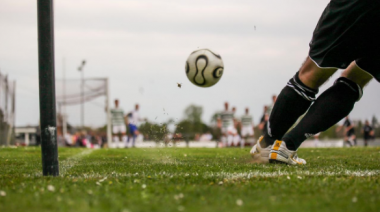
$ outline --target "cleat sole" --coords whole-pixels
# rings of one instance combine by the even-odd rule
[[[274,159],[269,159],[269,163],[276,164],[287,164],[289,163],[285,163],[285,162]]]

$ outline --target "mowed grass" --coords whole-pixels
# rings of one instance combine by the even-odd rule
[[[380,211],[380,148],[308,149],[300,149],[299,155],[307,160],[308,164],[304,166],[292,167],[278,164],[260,165],[251,163],[248,149],[195,149],[163,148],[135,149],[104,149],[96,150],[59,148],[60,177],[43,177],[41,173],[41,153],[39,148],[0,148],[0,211],[118,211],[122,212],[155,211],[293,211]]]

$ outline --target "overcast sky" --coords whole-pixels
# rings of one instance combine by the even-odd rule
[[[169,118],[181,119],[185,108],[192,103],[204,107],[203,121],[209,122],[212,114],[223,109],[223,104],[226,100],[233,106],[237,106],[237,115],[242,115],[245,107],[249,107],[256,123],[262,114],[263,105],[271,103],[271,95],[277,94],[298,69],[306,57],[309,49],[308,44],[315,26],[328,0],[193,0],[55,0],[55,40],[56,78],[62,78],[64,66],[67,78],[77,79],[81,76],[77,69],[83,59],[87,61],[84,70],[85,77],[108,77],[110,82],[110,92],[111,100],[118,98],[121,106],[126,112],[132,110],[135,103],[139,103],[141,107],[140,114],[150,120],[165,121]],[[9,75],[10,79],[17,81],[16,126],[32,125],[39,124],[38,82],[37,15],[36,1],[24,0],[1,0],[0,5],[0,71]],[[209,48],[222,56],[225,65],[224,74],[219,82],[215,86],[208,88],[197,87],[189,82],[185,74],[185,62],[189,54],[199,48]],[[356,119],[370,118],[375,114],[380,118],[380,112],[377,106],[380,102],[379,85],[375,80],[365,90],[363,98],[356,106],[351,116]],[[90,103],[86,103],[85,125],[98,126],[105,123],[103,104],[105,98],[100,98]],[[76,125],[80,123],[79,106],[72,106],[67,108],[69,123]],[[325,90],[339,75],[340,71],[320,90]],[[182,84],[182,88],[177,88],[177,82]],[[169,115],[162,114],[164,109]]]

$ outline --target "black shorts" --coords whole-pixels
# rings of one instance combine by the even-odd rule
[[[309,56],[320,68],[333,68],[346,69],[351,62],[355,61],[358,66],[369,73],[380,82],[380,1],[376,0],[331,0],[325,9],[314,31],[310,46]]]
[[[350,129],[346,134],[347,137],[349,137],[353,135],[355,135],[355,130],[354,129]]]

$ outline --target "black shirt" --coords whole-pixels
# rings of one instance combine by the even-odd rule
[[[367,138],[371,137],[370,134],[370,133],[373,129],[371,126],[367,125],[366,124],[363,128],[364,133],[364,137]]]
[[[348,119],[346,119],[343,125],[343,126],[348,127],[352,126],[351,125],[351,121]]]

